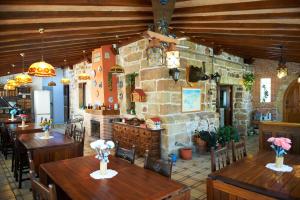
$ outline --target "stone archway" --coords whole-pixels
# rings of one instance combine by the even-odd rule
[[[285,78],[281,81],[280,86],[277,92],[276,100],[277,116],[277,120],[279,121],[283,121],[283,107],[284,97],[286,92],[288,88],[298,77],[296,73],[294,73]]]

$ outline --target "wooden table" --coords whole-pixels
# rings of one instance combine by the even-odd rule
[[[300,199],[300,156],[288,154],[285,157],[284,163],[293,167],[293,171],[289,173],[281,173],[270,170],[264,166],[268,163],[273,163],[275,159],[275,152],[267,151],[263,151],[252,157],[249,156],[242,160],[232,164],[220,170],[209,175],[207,182],[207,192],[209,200],[215,199],[213,200],[226,199],[229,195],[229,199],[253,199],[257,200],[264,199]]]
[[[15,135],[24,134],[28,134],[33,133],[42,132],[42,128],[39,124],[33,123],[26,123],[27,126],[25,127],[18,127],[22,124],[8,124],[6,125],[9,130],[10,128],[10,130],[15,132],[17,134]]]
[[[119,158],[111,157],[107,168],[115,170],[119,173],[111,179],[99,180],[92,179],[89,174],[99,169],[99,161],[93,156],[85,156],[87,157],[82,157],[49,163],[42,164],[40,168],[40,179],[44,184],[53,183],[55,184],[58,192],[58,199],[87,200],[93,199],[102,200],[152,200],[154,199],[159,200],[171,196],[179,196],[175,199],[189,200],[190,196],[190,191],[188,190],[181,192],[185,186],[159,174],[131,164]]]
[[[40,164],[43,163],[60,160],[69,158],[73,158],[77,156],[77,152],[78,144],[76,144],[72,138],[66,137],[62,134],[57,132],[51,131],[50,135],[54,136],[54,138],[48,139],[41,139],[37,138],[44,133],[42,132],[30,134],[23,134],[19,135],[18,140],[21,144],[25,146],[25,148],[31,152],[35,166],[36,171],[38,174]]]
[[[9,118],[0,118],[0,123],[2,123],[6,125],[9,124],[21,124],[22,121],[21,118],[14,118],[17,120],[9,120]],[[25,121],[28,122],[30,122],[30,120]]]

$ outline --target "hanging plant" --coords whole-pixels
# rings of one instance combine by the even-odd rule
[[[127,75],[126,76],[126,85],[130,86],[133,92],[135,85],[135,79],[138,75],[139,74],[135,72]]]
[[[245,87],[246,91],[251,91],[252,89],[252,87],[254,83],[255,78],[253,73],[250,72],[243,75],[243,86]]]

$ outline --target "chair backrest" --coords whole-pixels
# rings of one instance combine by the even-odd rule
[[[246,144],[245,139],[240,140],[242,141],[236,142],[235,143],[232,139],[232,158],[234,162],[242,159],[247,156]]]
[[[173,163],[171,159],[168,159],[168,161],[154,159],[149,156],[149,150],[146,150],[144,161],[144,168],[147,169],[151,170],[169,178],[171,178],[172,172],[172,167]]]
[[[33,196],[34,200],[55,200],[57,199],[55,186],[50,184],[48,188],[37,180],[36,180],[34,172],[30,170],[30,176],[32,191]]]
[[[134,164],[135,160],[135,145],[132,146],[132,149],[128,149],[120,147],[119,143],[120,142],[116,141],[116,149],[115,156],[126,160],[130,162],[132,164]]]
[[[215,148],[211,148],[211,171],[214,172],[217,170],[219,170],[224,167],[230,164],[230,160],[228,152],[228,148],[227,147],[223,147],[223,148],[216,150],[213,149]]]
[[[83,156],[84,151],[84,147],[85,133],[85,127],[81,129],[75,129],[74,131],[73,138],[77,144],[78,147],[77,152],[77,156]]]
[[[65,130],[65,136],[72,137],[73,137],[74,131],[76,129],[76,125],[71,123],[67,123]]]

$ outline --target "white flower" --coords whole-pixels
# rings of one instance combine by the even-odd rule
[[[106,144],[107,145],[109,149],[111,149],[115,147],[115,145],[113,141],[107,141]]]
[[[91,143],[90,144],[91,148],[94,149],[98,148],[103,149],[101,147],[104,145],[105,141],[100,139],[100,140],[95,141]]]

